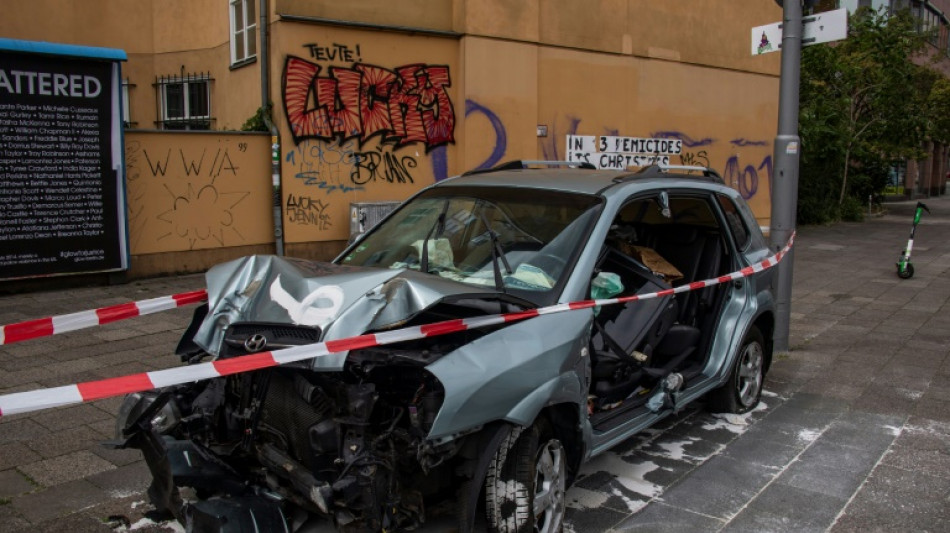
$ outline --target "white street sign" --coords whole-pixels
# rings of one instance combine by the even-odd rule
[[[845,39],[847,35],[847,11],[844,7],[837,10],[825,12],[803,17],[802,44],[804,46]],[[770,24],[753,28],[751,32],[751,52],[753,56],[780,50],[782,41],[782,22]]]

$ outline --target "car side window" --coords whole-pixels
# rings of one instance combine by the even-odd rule
[[[748,244],[750,240],[750,234],[744,223],[740,214],[736,206],[731,199],[724,195],[719,194],[718,199],[721,207],[725,215],[726,220],[735,238],[738,250],[743,250]]]

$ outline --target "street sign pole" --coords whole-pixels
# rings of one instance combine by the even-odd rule
[[[783,14],[778,129],[774,144],[774,166],[771,205],[771,217],[770,240],[773,250],[778,250],[785,244],[795,230],[798,193],[800,140],[798,133],[800,70],[802,39],[802,6],[800,0],[785,0],[783,4]],[[792,248],[778,267],[775,289],[776,309],[776,320],[773,338],[775,352],[787,352],[789,348],[790,298],[791,295],[794,250]]]

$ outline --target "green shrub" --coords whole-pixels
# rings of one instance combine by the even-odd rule
[[[273,105],[269,104],[265,107],[258,108],[254,115],[247,119],[241,127],[241,131],[254,132],[268,132],[269,130],[265,117],[271,118],[272,106]]]
[[[857,222],[863,222],[867,207],[865,203],[863,203],[858,199],[852,196],[846,196],[840,207],[839,214],[841,219],[846,221]]]

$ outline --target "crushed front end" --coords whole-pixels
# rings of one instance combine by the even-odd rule
[[[459,490],[473,476],[483,434],[480,427],[433,439],[429,435],[445,397],[445,388],[426,366],[486,334],[488,330],[458,333],[345,353],[341,359],[313,360],[170,387],[153,392],[129,395],[120,409],[115,446],[141,449],[154,478],[148,494],[156,508],[173,516],[190,531],[294,531],[310,523],[314,514],[345,532],[414,530],[426,521],[426,507],[455,499]],[[196,363],[210,357],[220,361],[264,351],[325,341],[334,320],[308,324],[280,321],[265,292],[268,286],[286,288],[297,301],[329,284],[347,287],[347,278],[323,276],[315,289],[305,276],[288,276],[288,262],[275,259],[267,263],[258,258],[240,263],[225,276],[230,281],[209,294],[209,305],[198,309],[177,350],[184,363]],[[364,297],[339,305],[335,316],[359,315],[359,334],[377,325],[388,328],[485,313],[483,299],[444,304],[438,291],[387,273],[384,283],[369,291],[359,276],[352,276]],[[509,304],[494,302],[495,310]],[[339,267],[346,275],[354,270]]]
[[[329,516],[340,531],[392,531],[415,528],[425,521],[425,501],[437,501],[440,495],[454,495],[455,471],[465,459],[458,454],[466,439],[462,436],[431,442],[426,437],[444,398],[443,387],[420,363],[431,355],[420,350],[396,355],[367,352],[353,353],[342,372],[315,372],[301,365],[245,373],[128,397],[118,423],[128,446],[142,449],[155,479],[149,492],[154,505],[171,513],[191,530],[231,531],[206,524],[227,523],[223,499],[241,515],[252,509],[255,516],[283,516],[287,530],[294,530],[294,509]],[[178,487],[189,487],[191,494],[182,499]]]

